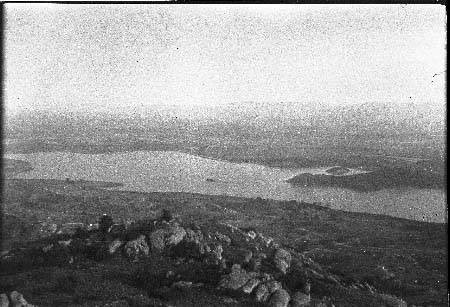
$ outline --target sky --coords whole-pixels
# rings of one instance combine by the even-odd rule
[[[446,71],[446,19],[445,6],[437,5],[148,5],[117,5],[42,4],[6,4],[4,97],[6,114],[47,110],[83,112],[138,112],[155,108],[167,107],[181,110],[197,106],[213,107],[248,102],[263,102],[276,109],[281,102],[296,102],[314,105],[341,105],[370,103],[405,103],[414,101],[419,108],[445,105]]]

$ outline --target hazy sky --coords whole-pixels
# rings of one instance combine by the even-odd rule
[[[445,104],[445,73],[432,77],[446,69],[446,20],[445,7],[438,5],[176,5],[76,5],[50,4],[6,4],[6,17],[5,63],[6,71],[6,111],[11,113],[23,110],[64,110],[89,111],[104,110],[121,112],[149,108],[155,105],[173,105],[177,107],[197,105],[216,105],[246,101],[263,101],[275,104],[284,101],[339,104],[373,102],[406,102],[412,100],[424,107]]]

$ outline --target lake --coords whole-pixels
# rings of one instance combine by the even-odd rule
[[[372,192],[358,192],[340,188],[316,187],[293,187],[286,180],[302,172],[321,173],[330,166],[314,169],[282,169],[247,163],[235,163],[210,159],[179,152],[163,151],[138,151],[107,154],[85,154],[65,152],[50,152],[27,154],[6,154],[6,158],[22,160],[30,162],[34,170],[16,175],[15,178],[34,179],[74,179],[117,182],[124,185],[120,190],[151,192],[187,192],[194,193],[269,198],[279,200],[300,200],[308,202],[321,202],[324,206],[349,211],[383,214],[410,219],[442,223],[446,222],[446,194],[443,190],[427,189],[389,189]]]

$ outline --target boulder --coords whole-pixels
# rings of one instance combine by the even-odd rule
[[[254,276],[243,269],[237,264],[236,264],[232,266],[231,273],[226,275],[222,277],[221,281],[219,282],[219,286],[220,288],[236,290],[242,287]]]
[[[136,239],[132,241],[130,241],[125,244],[124,251],[128,258],[133,259],[131,260],[137,261],[140,257],[144,257],[148,256],[149,252],[149,248],[146,242],[145,237],[143,234]]]
[[[281,283],[275,280],[271,280],[271,281],[266,282],[266,285],[269,292],[271,294],[280,289],[282,289],[282,287]]]
[[[206,260],[207,262],[212,264],[219,265],[221,262],[223,258],[222,256],[223,248],[221,244],[215,244],[210,250],[207,254]]]
[[[299,291],[293,294],[291,300],[291,307],[302,307],[309,306],[311,299],[310,295]]]
[[[120,239],[116,239],[114,240],[108,244],[108,253],[112,255],[113,254],[117,252],[123,244],[123,243]]]
[[[287,307],[289,303],[290,299],[290,297],[287,291],[283,289],[278,289],[271,295],[268,304],[268,306],[273,307]]]
[[[188,242],[192,242],[199,243],[204,241],[204,238],[203,234],[200,229],[192,230],[194,229],[187,228],[185,229],[186,233],[185,240]]]
[[[224,257],[230,262],[234,264],[238,264],[240,265],[248,263],[252,258],[253,254],[251,250],[241,248],[237,249],[228,248],[228,249],[224,251]]]
[[[249,231],[247,234],[248,237],[253,240],[257,237],[257,234],[253,231]]]
[[[283,249],[279,248],[275,252],[273,261],[276,268],[284,274],[286,274],[290,266],[292,258],[290,253],[287,251]]]
[[[22,294],[16,291],[12,291],[10,294],[10,306],[13,307],[33,307],[33,305],[29,304],[28,303],[24,298]]]
[[[0,307],[9,307],[9,301],[8,297],[5,293],[1,293],[3,294],[0,294]]]
[[[232,244],[230,243],[232,242],[230,237],[226,235],[219,232],[216,232],[215,235],[216,240],[217,240],[224,243],[228,245]]]
[[[255,291],[255,297],[256,301],[261,302],[266,302],[270,295],[269,291],[266,285],[266,284],[262,283],[264,284],[259,284]]]
[[[184,228],[179,226],[176,224],[169,224],[161,228],[154,231],[150,234],[149,239],[151,244],[152,250],[158,251],[162,251],[166,248],[176,245],[181,242],[186,235],[186,232]]]
[[[245,293],[249,294],[252,293],[255,288],[260,284],[260,280],[255,278],[251,278],[242,288],[242,291]]]
[[[265,247],[268,248],[270,247],[273,241],[273,239],[269,237],[267,237],[261,234],[262,233],[257,233],[255,240]]]
[[[252,271],[258,271],[260,270],[262,265],[262,261],[267,258],[266,254],[262,253],[258,253],[252,257],[249,263],[250,267]]]

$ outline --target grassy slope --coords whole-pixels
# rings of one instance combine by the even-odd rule
[[[225,221],[240,227],[251,228],[268,235],[300,252],[305,252],[316,261],[347,281],[366,281],[381,291],[397,295],[416,305],[446,305],[447,295],[447,244],[446,225],[433,224],[375,215],[343,212],[303,203],[179,193],[143,193],[119,191],[110,191],[102,189],[112,184],[83,182],[70,183],[54,180],[6,180],[4,188],[4,242],[4,249],[36,238],[36,228],[33,224],[47,219],[55,223],[74,222],[94,222],[103,213],[108,213],[118,220],[137,219],[156,216],[162,208],[166,208],[179,215],[184,221],[215,225],[219,221]],[[381,265],[395,276],[386,280],[380,272]]]

